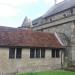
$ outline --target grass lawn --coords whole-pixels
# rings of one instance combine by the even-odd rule
[[[16,74],[19,75],[75,75],[75,72],[65,71],[48,71],[44,72],[34,72],[26,73]]]

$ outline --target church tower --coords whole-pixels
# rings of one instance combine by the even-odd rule
[[[21,27],[19,28],[23,28],[30,29],[34,26],[32,26],[32,21],[26,17],[25,18],[23,22]]]

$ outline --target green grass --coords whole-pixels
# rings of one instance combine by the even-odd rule
[[[23,73],[20,74],[20,73],[16,75],[75,75],[75,72],[65,71],[47,71],[45,72],[35,72]]]

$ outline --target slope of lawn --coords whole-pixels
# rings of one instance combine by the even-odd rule
[[[65,71],[47,71],[45,72],[35,72],[23,73],[19,74],[21,73],[15,75],[75,75],[75,72]]]

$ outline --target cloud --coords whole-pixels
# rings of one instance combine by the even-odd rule
[[[0,0],[0,3],[5,4],[7,4],[13,6],[19,6],[25,4],[23,5],[33,4],[37,2],[39,0]]]
[[[4,17],[17,16],[19,12],[20,15],[22,13],[19,8],[20,6],[20,9],[22,5],[23,7],[23,5],[27,7],[27,6],[37,3],[38,0],[0,0],[0,17]]]
[[[16,16],[17,14],[17,10],[14,8],[10,7],[6,5],[0,5],[0,17],[5,17]]]
[[[0,23],[3,27],[3,25],[7,26],[11,26],[9,25],[16,27],[21,24],[21,20],[23,19],[23,16],[25,13],[26,12],[22,11],[23,7],[25,10],[25,6],[27,8],[31,6],[32,5],[36,4],[38,0],[0,0]],[[23,14],[23,13],[24,13],[24,14]]]

